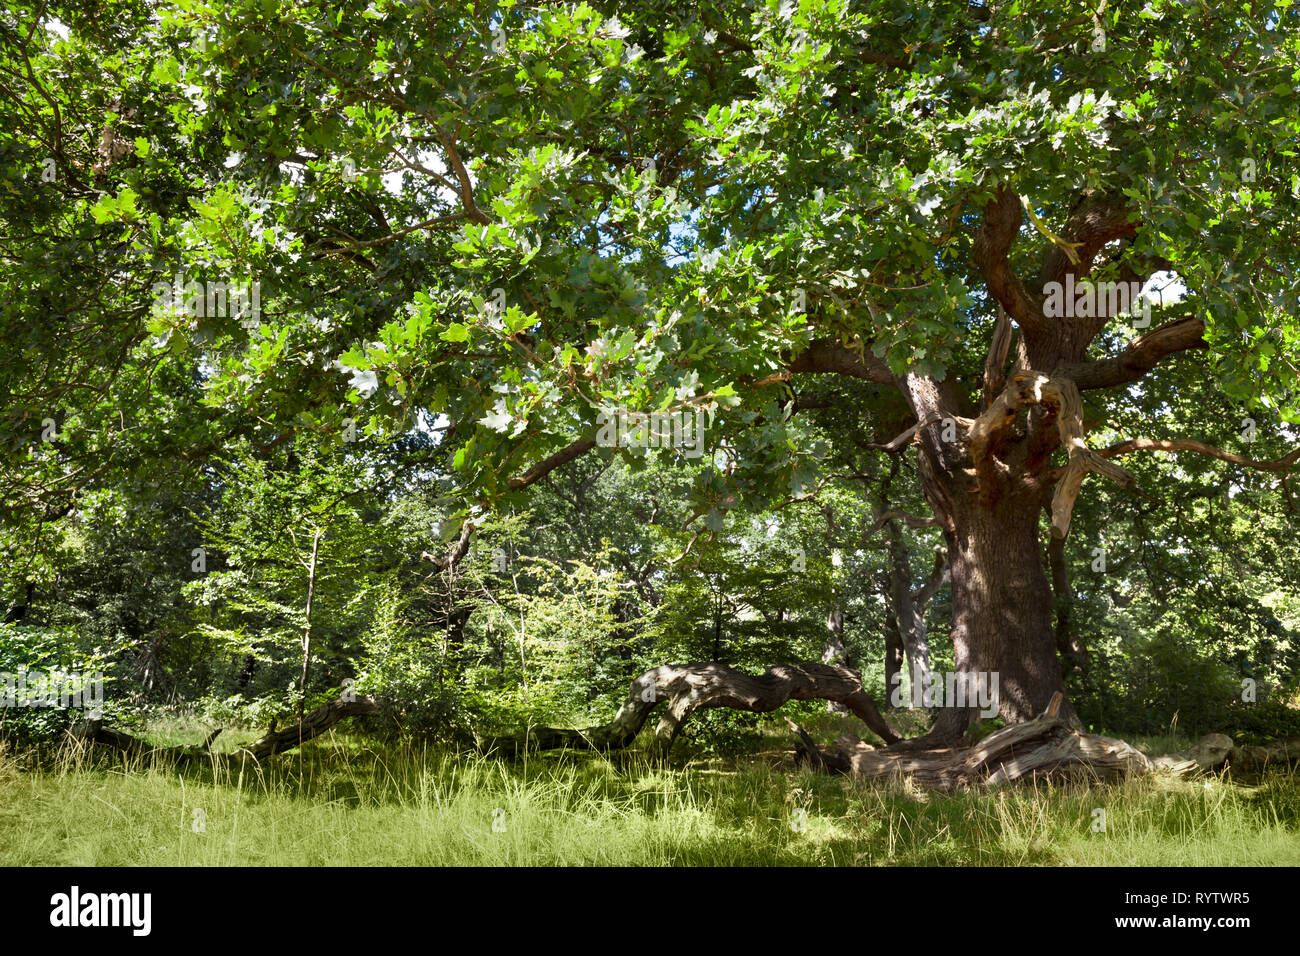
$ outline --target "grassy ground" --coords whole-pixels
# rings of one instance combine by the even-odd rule
[[[334,734],[260,767],[216,762],[183,770],[105,760],[92,764],[66,753],[56,765],[34,771],[12,755],[0,755],[0,865],[789,865],[1300,865],[1300,778],[1283,771],[1247,783],[1213,776],[1190,780],[1147,778],[1117,785],[1019,786],[950,795],[923,794],[902,782],[871,786],[795,769],[782,742],[749,758],[693,760],[672,769],[655,768],[638,754],[616,761],[593,755],[550,755],[512,763],[411,747],[376,750],[357,738]],[[193,742],[203,734],[172,726],[154,735],[162,742]],[[1105,832],[1093,832],[1097,809],[1105,811]],[[1147,741],[1150,750],[1170,749],[1174,741]]]

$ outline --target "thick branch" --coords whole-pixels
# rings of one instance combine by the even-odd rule
[[[684,665],[667,665],[649,670],[632,682],[627,697],[614,718],[606,724],[584,729],[534,728],[520,734],[479,738],[478,745],[485,750],[499,749],[511,754],[530,749],[552,749],[565,748],[609,750],[626,748],[634,741],[653,710],[665,700],[668,705],[655,730],[655,747],[661,755],[666,755],[688,717],[697,710],[718,707],[754,712],[771,712],[790,700],[824,699],[842,703],[888,743],[900,739],[883,718],[863,688],[859,674],[846,666],[815,663],[771,666],[761,676],[752,676],[718,663],[697,663]]]
[[[793,358],[788,367],[791,373],[834,373],[863,379],[883,384],[895,384],[895,378],[887,363],[874,357],[864,349],[861,353],[833,339],[816,339],[808,347]]]
[[[1273,472],[1287,472],[1300,461],[1300,447],[1285,456],[1271,461],[1252,460],[1240,455],[1219,449],[1199,441],[1182,439],[1175,440],[1131,439],[1107,447],[1096,452],[1098,456],[1109,459],[1139,451],[1191,451],[1252,469]]]
[[[1013,190],[1003,185],[985,207],[983,223],[974,245],[974,259],[983,274],[990,292],[1027,334],[1036,335],[1042,332],[1045,326],[1041,297],[1032,295],[1013,272],[1008,261],[1009,251],[1019,232],[1023,219],[1021,199]]]
[[[571,443],[535,465],[522,475],[509,479],[507,485],[512,490],[518,490],[529,486],[556,469],[596,447],[596,439],[584,438]]]
[[[865,537],[870,537],[891,521],[901,521],[909,527],[915,529],[939,526],[939,521],[935,516],[925,517],[917,517],[898,509],[890,509],[876,515],[873,524],[867,531]]]
[[[322,705],[303,718],[301,724],[295,723],[279,731],[272,730],[255,742],[236,751],[234,755],[245,755],[260,760],[291,749],[324,733],[346,717],[375,715],[380,711],[380,704],[371,697],[360,697],[349,701],[335,699]],[[128,754],[141,756],[154,755],[181,762],[214,759],[209,749],[218,732],[212,733],[201,747],[156,747],[141,739],[123,732],[103,727],[101,720],[87,720],[72,732],[76,738],[106,746]]]
[[[912,598],[920,612],[929,602],[948,581],[950,573],[945,550],[939,547],[935,552],[933,568],[927,581],[913,593]]]
[[[491,221],[488,216],[481,211],[474,201],[472,181],[452,137],[439,129],[438,135],[445,150],[448,162],[455,174],[460,186],[460,197],[465,215],[477,223],[486,224]]]
[[[836,751],[821,755],[823,763],[834,768],[847,763],[852,776],[864,779],[889,779],[903,774],[919,785],[930,789],[949,790],[970,786],[987,786],[1040,775],[1051,775],[1077,768],[1091,776],[1112,777],[1147,774],[1155,769],[1152,761],[1123,741],[1073,731],[1060,712],[1062,698],[1058,693],[1040,718],[1000,729],[969,749],[913,750],[877,749],[850,739],[842,739]]]
[[[1098,252],[1108,243],[1116,239],[1129,239],[1135,235],[1139,224],[1130,220],[1130,205],[1126,197],[1103,194],[1088,194],[1076,205],[1063,230],[1064,244],[1053,244],[1046,251],[1040,276],[1041,283],[1064,282],[1068,272],[1078,277],[1087,275]],[[1071,251],[1077,257],[1077,261],[1071,262]]]
[[[470,519],[466,519],[462,525],[460,536],[445,556],[440,557],[427,552],[422,552],[421,559],[432,562],[440,570],[446,570],[459,564],[468,552],[471,538],[476,526]]]
[[[1203,349],[1208,347],[1203,337],[1205,324],[1200,318],[1185,318],[1161,325],[1135,340],[1118,355],[1108,359],[1059,367],[1053,375],[1071,379],[1081,391],[1108,388],[1137,381],[1168,356],[1192,349]]]
[[[1124,741],[1073,730],[1061,712],[1062,696],[1058,693],[1040,718],[998,730],[970,748],[918,750],[904,746],[878,749],[849,737],[840,737],[834,750],[824,751],[799,727],[791,725],[800,738],[796,754],[820,768],[866,780],[886,780],[903,776],[916,785],[939,790],[990,786],[1023,779],[1076,775],[1088,781],[1161,773],[1175,776],[1217,770],[1226,764],[1253,771],[1300,761],[1300,737],[1257,747],[1238,747],[1224,734],[1207,734],[1187,752],[1151,759]]]

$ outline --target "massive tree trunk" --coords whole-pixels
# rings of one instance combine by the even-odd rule
[[[918,465],[923,490],[944,534],[950,566],[955,683],[962,688],[997,686],[997,711],[1009,724],[1033,720],[1064,687],[1052,626],[1053,596],[1043,565],[1039,520],[1051,451],[1059,445],[1055,415],[1042,409],[994,408],[975,420],[957,418],[960,400],[942,386],[915,377],[907,382],[918,420],[937,422],[919,432]],[[943,708],[926,741],[929,745],[956,741],[979,717],[981,708],[951,699],[945,674]],[[1067,704],[1063,712],[1067,720],[1074,717]]]
[[[969,501],[952,516],[953,530],[944,532],[949,548],[953,610],[952,633],[956,674],[969,674],[991,688],[996,680],[998,713],[1010,724],[1030,720],[1043,712],[1054,694],[1064,689],[1052,625],[1053,596],[1042,565],[1038,523],[1039,505],[1037,494],[1008,495],[992,503]],[[933,732],[937,739],[960,736],[978,716],[978,708],[956,706],[947,698]]]

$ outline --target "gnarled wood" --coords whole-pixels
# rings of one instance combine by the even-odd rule
[[[1033,405],[1042,406],[1054,420],[1061,445],[1067,450],[1068,463],[1062,472],[1052,500],[1052,535],[1061,539],[1067,535],[1073,508],[1085,476],[1090,472],[1102,475],[1125,487],[1133,487],[1135,480],[1129,472],[1109,461],[1088,447],[1085,441],[1081,398],[1076,384],[1067,378],[1051,378],[1032,371],[1017,372],[1001,393],[992,401],[987,410],[971,423],[968,435],[970,453],[983,489],[993,487],[992,474],[1002,466],[996,457],[998,438],[1009,429],[1021,410]]]
[[[1049,775],[1076,768],[1100,779],[1151,772],[1154,766],[1148,758],[1124,741],[1088,734],[1071,729],[1061,711],[1063,700],[1058,692],[1041,718],[998,730],[973,747],[924,750],[877,749],[851,737],[841,737],[834,752],[822,753],[806,734],[800,734],[799,756],[827,769],[840,769],[860,779],[873,780],[907,777],[926,789],[949,790],[967,786],[986,786],[1036,775]]]
[[[510,753],[568,747],[579,749],[614,750],[628,747],[638,735],[653,710],[664,702],[668,704],[656,727],[654,748],[661,755],[666,755],[689,716],[697,710],[720,707],[753,712],[771,712],[790,700],[822,699],[841,703],[865,722],[870,729],[889,743],[900,739],[886,722],[863,688],[859,673],[843,665],[813,663],[772,666],[756,677],[718,663],[697,663],[682,665],[666,665],[646,671],[632,682],[627,697],[611,722],[583,729],[536,727],[519,734],[479,737],[479,748]]]
[[[799,725],[787,721],[797,737],[796,758],[818,768],[874,781],[905,776],[921,787],[939,790],[992,785],[1037,776],[1049,776],[1072,772],[1087,774],[1088,779],[1111,779],[1157,772],[1176,775],[1215,770],[1227,764],[1238,769],[1259,770],[1271,765],[1300,762],[1300,737],[1261,746],[1237,746],[1224,734],[1204,735],[1189,752],[1151,759],[1122,740],[1084,733],[1069,726],[1062,709],[1063,697],[1058,692],[1040,718],[1000,729],[972,747],[918,750],[905,746],[878,749],[849,736],[839,738],[834,749],[824,752]]]

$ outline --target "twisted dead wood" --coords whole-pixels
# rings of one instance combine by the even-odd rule
[[[479,748],[510,753],[568,747],[580,749],[613,750],[627,747],[636,738],[653,710],[663,703],[667,705],[655,729],[654,751],[666,755],[689,716],[698,710],[721,707],[752,712],[769,712],[792,700],[822,699],[841,703],[887,743],[899,740],[862,686],[859,673],[842,665],[814,663],[772,666],[756,677],[715,662],[660,666],[645,672],[632,682],[626,698],[611,722],[583,729],[541,727],[510,735],[479,737]]]
[[[871,781],[906,777],[922,788],[947,791],[963,787],[982,787],[1038,776],[1056,776],[1073,772],[1092,780],[1106,780],[1157,772],[1176,775],[1216,769],[1228,763],[1236,769],[1259,770],[1269,765],[1300,761],[1300,737],[1259,747],[1236,747],[1225,734],[1207,734],[1187,753],[1151,759],[1122,740],[1084,733],[1071,728],[1061,714],[1062,697],[1058,692],[1040,718],[1001,729],[969,748],[923,750],[877,749],[850,736],[841,737],[833,750],[823,751],[807,733],[791,722],[790,727],[797,734],[796,757],[817,768]]]

